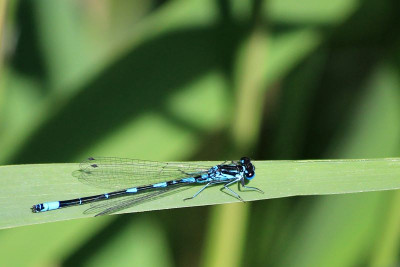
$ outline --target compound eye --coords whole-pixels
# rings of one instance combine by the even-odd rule
[[[246,179],[250,180],[255,177],[255,175],[254,171],[249,171],[251,172],[246,173]]]
[[[241,163],[245,165],[249,164],[250,163],[250,159],[247,157],[242,157],[240,160]]]

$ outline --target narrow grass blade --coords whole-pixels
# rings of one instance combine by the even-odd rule
[[[251,181],[251,185],[262,189],[266,194],[261,194],[257,192],[240,192],[241,196],[247,201],[302,195],[313,195],[336,194],[400,189],[400,159],[395,157],[390,159],[331,160],[273,161],[254,161],[256,168],[256,177]],[[82,213],[90,207],[86,205],[42,213],[33,214],[30,209],[33,204],[105,193],[104,189],[96,188],[80,183],[71,173],[79,168],[79,164],[41,164],[37,165],[0,166],[0,229],[25,225],[65,220],[91,216]],[[172,195],[133,207],[122,212],[134,212],[219,204],[237,202],[235,198],[220,191],[221,187],[217,185],[206,190],[193,200],[183,202],[183,199],[194,194],[199,188],[195,186]],[[237,186],[232,186],[233,190],[237,191]]]

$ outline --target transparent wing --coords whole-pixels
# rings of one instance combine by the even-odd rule
[[[208,171],[211,166],[205,166],[192,163],[167,163],[151,161],[122,158],[112,157],[91,157],[84,161],[80,165],[80,170],[73,173],[82,182],[93,186],[117,189],[129,188],[130,187],[150,184],[169,180],[178,179],[200,174]]]
[[[174,193],[177,191],[188,189],[188,187],[183,184],[182,185],[164,188],[161,190],[145,192],[139,194],[135,194],[123,197],[116,198],[91,204],[91,207],[84,212],[84,214],[96,214],[95,216],[107,215],[123,210],[148,201],[153,200],[166,195]]]

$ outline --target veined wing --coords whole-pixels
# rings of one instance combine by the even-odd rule
[[[84,212],[84,214],[96,214],[95,216],[107,215],[112,214],[117,212],[140,204],[149,201],[156,199],[175,192],[173,191],[179,191],[183,190],[188,189],[184,184],[168,187],[155,191],[149,191],[137,194],[134,194],[105,201],[105,200],[100,202],[91,204],[91,207]]]
[[[149,184],[170,180],[174,180],[197,175],[208,171],[211,166],[205,166],[192,163],[170,163],[142,160],[138,160],[125,158],[109,157],[93,157],[83,161],[80,165],[80,170],[74,173],[79,179],[82,182],[93,186],[120,189]]]

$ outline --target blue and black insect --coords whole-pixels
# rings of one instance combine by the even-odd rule
[[[244,200],[235,192],[228,187],[231,185],[237,183],[243,188],[264,193],[258,188],[246,186],[249,181],[255,177],[255,168],[250,159],[246,157],[242,157],[239,161],[226,162],[210,167],[187,163],[166,163],[110,157],[99,157],[95,158],[91,157],[80,164],[80,170],[77,171],[79,179],[84,183],[92,185],[118,189],[119,190],[103,194],[67,200],[48,202],[33,205],[32,212],[37,213],[78,205],[93,203],[91,207],[84,213],[95,213],[96,216],[101,215],[111,214],[130,207],[162,196],[184,186],[195,185],[203,185],[201,189],[191,197],[184,200],[192,199],[199,195],[205,188],[218,184],[223,184],[221,190],[224,189],[233,196],[242,201]]]

